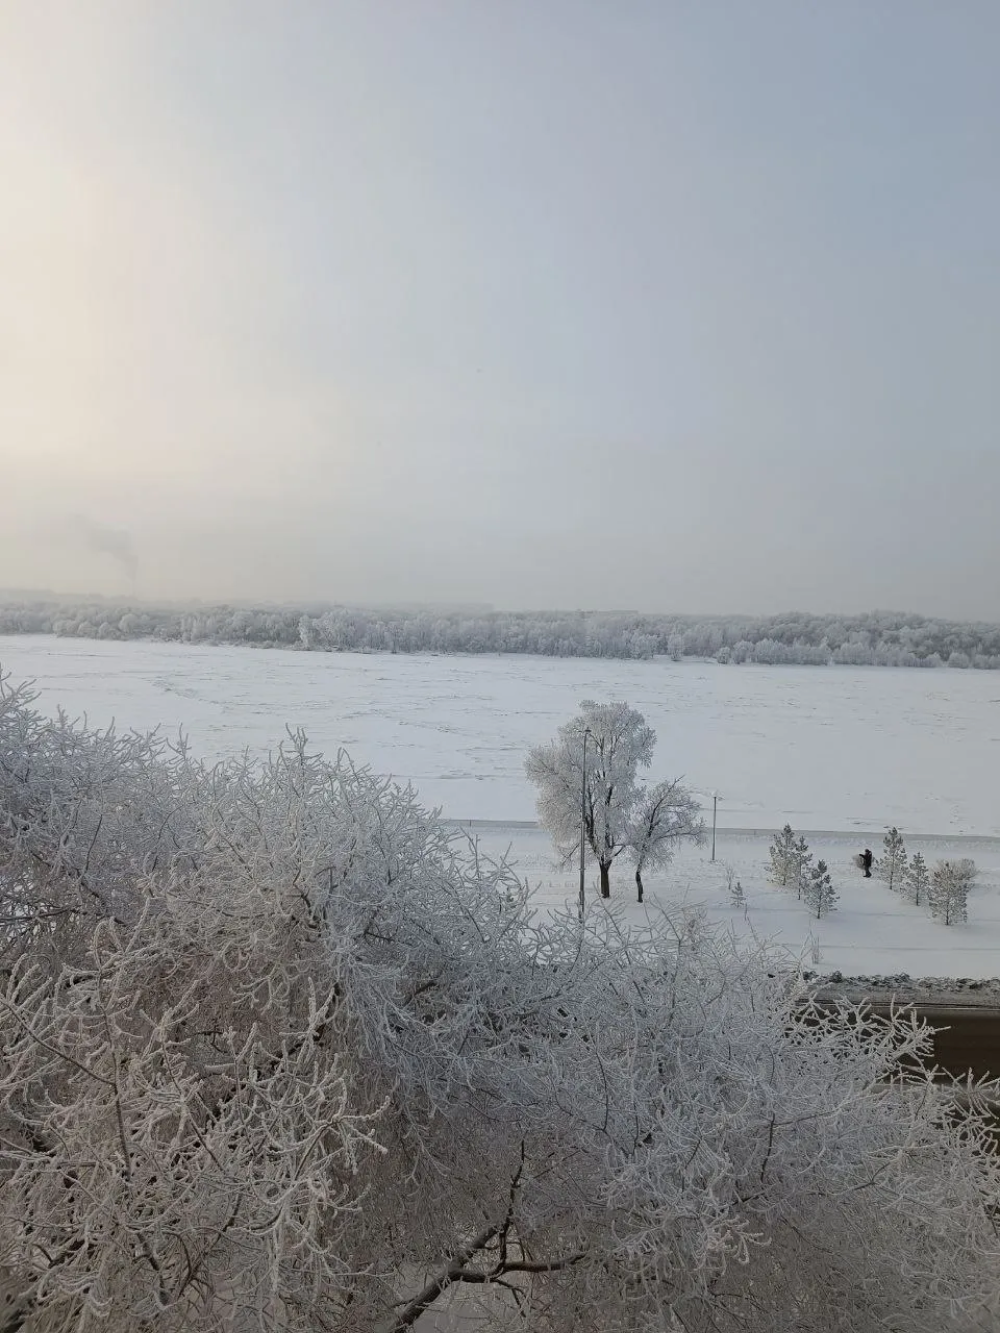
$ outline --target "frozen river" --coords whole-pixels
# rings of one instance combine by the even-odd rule
[[[999,835],[1000,811],[996,787],[1000,739],[1000,674],[946,669],[811,668],[537,658],[327,654],[137,642],[116,643],[37,636],[0,637],[0,664],[16,679],[34,678],[43,710],[86,714],[94,724],[187,731],[195,751],[209,758],[274,748],[288,726],[303,726],[315,748],[331,753],[344,746],[355,760],[417,786],[424,801],[459,819],[532,820],[534,798],[522,772],[527,748],[550,738],[584,698],[625,699],[644,713],[659,735],[652,776],[682,776],[705,798],[714,788],[720,792],[719,822],[722,827],[768,829],[790,820],[797,829],[878,830],[891,822],[914,833]]]

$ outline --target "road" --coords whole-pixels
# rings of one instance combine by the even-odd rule
[[[989,1076],[1000,1077],[1000,1010],[980,1007],[944,1006],[921,1004],[916,1006],[918,1015],[935,1028],[934,1051],[936,1063],[954,1076],[964,1077],[970,1069],[977,1078]],[[883,1006],[872,1005],[875,1012],[887,1012]]]

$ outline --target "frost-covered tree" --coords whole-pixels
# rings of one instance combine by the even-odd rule
[[[814,915],[819,919],[834,910],[838,896],[832,884],[831,878],[826,862],[820,859],[814,867],[810,867],[805,876],[802,893],[803,898]]]
[[[528,778],[538,789],[537,806],[541,825],[549,831],[567,862],[578,852],[582,821],[587,849],[599,865],[601,897],[610,897],[610,867],[623,852],[635,856],[639,890],[643,865],[663,864],[681,836],[700,837],[697,805],[679,782],[666,782],[647,792],[638,774],[651,764],[656,735],[639,712],[623,702],[604,704],[584,700],[579,715],[559,729],[556,741],[530,750],[525,767]]]
[[[810,882],[812,871],[812,856],[804,835],[800,835],[795,842],[793,850],[794,856],[794,880],[797,890],[797,896],[801,900],[806,887]]]
[[[907,855],[902,836],[894,825],[884,837],[883,843],[884,849],[883,854],[876,862],[875,871],[886,883],[890,890],[900,891],[904,887],[907,864]]]
[[[723,862],[722,867],[730,904],[734,908],[746,911],[747,905],[744,889],[733,865],[729,863]]]
[[[977,873],[975,863],[969,859],[964,858],[956,861],[938,860],[931,875],[928,898],[931,915],[945,925],[966,922],[967,916],[968,894]]]
[[[638,903],[644,900],[643,870],[664,868],[670,861],[679,842],[685,837],[699,844],[704,840],[704,824],[699,803],[681,784],[680,779],[661,783],[641,793],[628,835],[629,851],[634,861]]]
[[[105,638],[153,637],[184,642],[222,642],[293,646],[314,650],[469,653],[513,652],[551,655],[647,659],[666,652],[677,658],[694,655],[738,662],[938,667],[944,665],[1000,670],[1000,625],[929,621],[917,616],[879,612],[844,618],[791,612],[768,617],[707,617],[605,612],[498,612],[475,607],[397,609],[330,606],[219,606],[190,608],[134,603],[102,598],[26,598],[0,592],[0,633],[47,633]]]
[[[790,824],[786,823],[781,832],[774,835],[769,851],[771,867],[769,878],[771,883],[784,887],[797,883],[798,867],[799,863],[795,836]]]
[[[781,832],[774,835],[769,851],[771,867],[769,878],[771,883],[784,887],[795,887],[799,898],[802,898],[803,886],[808,876],[812,858],[807,842],[803,836],[796,837],[790,825],[786,823]]]
[[[905,891],[913,903],[918,906],[928,901],[930,877],[924,858],[920,852],[916,852],[911,856],[905,878]]]
[[[450,836],[410,793],[339,758],[327,764],[296,734],[265,763],[242,759],[209,770],[155,739],[97,734],[34,714],[25,695],[0,688],[0,1288],[4,1333],[219,1333],[405,1332],[460,1287],[490,1296],[496,1323],[563,1333],[764,1333],[795,1327],[845,1333],[996,1326],[1000,1252],[991,1214],[1000,1185],[986,1085],[955,1115],[952,1090],[920,1071],[931,1055],[929,1032],[904,1017],[818,1003],[777,953],[740,947],[698,921],[658,919],[636,933],[600,904],[581,923],[572,915],[539,920],[515,875]]]

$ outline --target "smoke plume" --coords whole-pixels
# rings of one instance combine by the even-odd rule
[[[71,518],[74,528],[82,541],[91,552],[110,556],[128,576],[130,581],[134,584],[138,571],[138,558],[131,534],[125,530],[109,527],[80,514],[73,514]]]

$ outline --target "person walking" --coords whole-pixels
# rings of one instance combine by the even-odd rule
[[[873,861],[873,852],[867,847],[862,856],[862,861],[864,873],[864,877],[871,878],[871,869]]]

